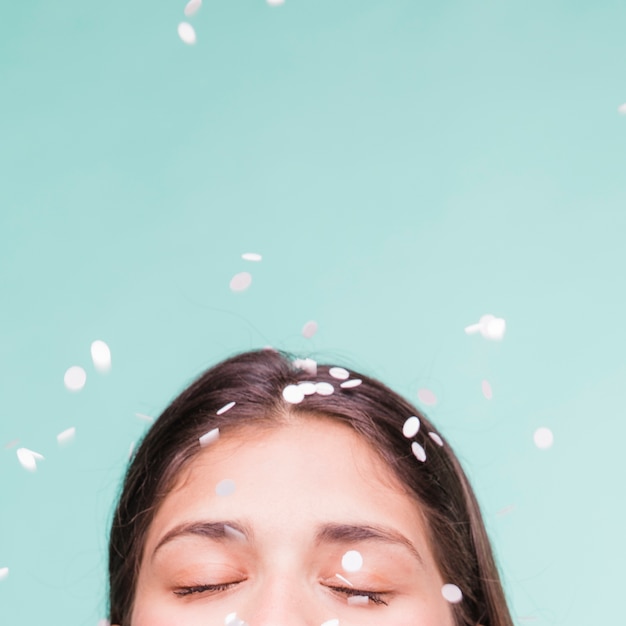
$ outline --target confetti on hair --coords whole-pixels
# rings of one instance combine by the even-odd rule
[[[340,383],[340,387],[344,389],[348,389],[357,387],[363,383],[362,379],[350,379]]]
[[[316,333],[318,329],[318,325],[316,321],[309,321],[304,324],[302,331],[302,335],[306,338],[312,338]]]
[[[333,385],[327,382],[319,382],[315,384],[316,388],[316,393],[323,396],[328,396],[334,394],[334,389]]]
[[[7,578],[9,573],[9,568],[7,567],[4,567],[0,568],[0,580],[3,580]]]
[[[262,259],[262,255],[257,253],[245,253],[243,254],[242,255],[242,259],[249,261],[256,262],[260,262]]]
[[[233,539],[240,541],[244,541],[246,538],[245,534],[227,524],[224,524],[224,531],[226,535]]]
[[[346,602],[350,605],[366,605],[368,604],[370,599],[368,596],[364,595],[357,595],[353,596],[349,596]]]
[[[489,400],[493,398],[493,392],[490,384],[487,380],[483,380],[481,384],[482,392],[485,398]]]
[[[429,432],[428,434],[431,439],[438,445],[440,446],[440,447],[444,445],[444,443],[441,437],[435,432]]]
[[[236,402],[235,401],[231,401],[219,409],[216,413],[217,415],[221,415],[225,413],[235,406]]]
[[[335,576],[343,582],[351,587],[355,586],[353,584],[353,583],[346,578],[341,575],[342,574],[336,573]]]
[[[284,388],[282,393],[284,400],[292,404],[298,404],[302,402],[305,396],[302,388],[297,385],[291,384]]]
[[[37,470],[36,460],[44,460],[43,455],[33,451],[26,448],[18,448],[16,452],[19,461],[22,466],[29,471],[33,472]]]
[[[418,432],[420,427],[420,419],[416,416],[409,416],[404,423],[402,430],[403,435],[407,438],[411,438],[415,436]]]
[[[220,496],[227,496],[232,494],[235,490],[235,482],[231,479],[223,479],[216,485],[215,490],[216,494]]]
[[[341,563],[343,569],[348,572],[356,572],[360,570],[363,564],[363,558],[360,552],[353,550],[349,550],[343,555]]]
[[[430,390],[426,388],[419,389],[417,394],[418,398],[423,404],[431,406],[437,404],[437,399],[434,393]]]
[[[201,447],[205,447],[214,442],[219,438],[219,428],[216,427],[206,433],[199,438],[199,440]]]
[[[453,584],[448,583],[443,585],[441,589],[442,596],[450,603],[459,603],[463,599],[463,595],[459,587]]]
[[[301,370],[305,371],[313,377],[317,376],[317,363],[315,360],[308,358],[304,359],[295,359],[293,362],[293,366]]]
[[[192,25],[187,22],[181,22],[178,26],[178,34],[180,38],[184,43],[188,45],[192,45],[196,43],[197,38],[196,33]]]
[[[76,428],[74,427],[70,427],[57,435],[57,441],[59,445],[64,445],[70,443],[74,440],[75,436]]]
[[[230,282],[230,289],[235,292],[240,292],[245,290],[249,288],[252,282],[252,275],[248,272],[241,272],[234,275]]]
[[[111,368],[111,352],[109,347],[103,340],[97,340],[92,342],[90,349],[92,359],[95,369],[106,374]]]
[[[202,4],[202,0],[189,0],[186,5],[184,10],[184,14],[188,17],[193,15],[201,8]]]
[[[411,449],[414,455],[419,461],[424,462],[426,461],[426,454],[424,449],[418,442],[413,442],[411,445]]]
[[[534,433],[533,437],[535,445],[540,449],[547,449],[553,446],[554,438],[552,431],[548,428],[542,427],[537,429]]]
[[[72,366],[65,371],[64,378],[64,383],[66,388],[71,391],[79,391],[85,386],[86,380],[86,372],[81,366]]]
[[[321,624],[321,626],[339,626],[339,619],[335,618],[326,621]]]
[[[347,380],[350,376],[349,372],[345,368],[339,367],[331,367],[329,370],[329,374],[334,378],[341,380]]]
[[[297,385],[305,396],[312,395],[316,393],[316,385],[314,382],[306,381],[302,381]]]

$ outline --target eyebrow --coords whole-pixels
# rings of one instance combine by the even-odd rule
[[[399,532],[389,527],[369,524],[349,524],[325,523],[317,528],[314,542],[317,547],[323,544],[350,544],[362,542],[376,542],[402,546],[423,566],[424,561],[420,553],[411,541]],[[238,541],[233,535],[241,534],[246,541],[250,542],[253,536],[252,530],[248,525],[235,521],[203,521],[182,523],[169,530],[161,539],[152,553],[152,559],[161,547],[175,539],[186,536],[198,536],[218,542],[227,542]],[[227,527],[236,533],[229,533]]]

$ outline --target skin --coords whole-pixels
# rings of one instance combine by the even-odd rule
[[[374,450],[351,428],[336,421],[311,417],[263,431],[242,429],[223,435],[195,458],[160,507],[149,530],[140,569],[131,626],[243,626],[243,622],[226,620],[231,613],[251,626],[454,626],[451,609],[440,592],[443,583],[432,554],[419,505],[406,492]],[[410,542],[419,556],[403,543],[385,540],[316,535],[323,524],[381,526]],[[171,538],[171,531],[182,523],[219,521],[218,534],[227,520],[249,532],[249,539],[231,530],[221,539],[187,532]],[[364,563],[358,572],[348,571],[342,567],[342,556],[349,551],[358,551]],[[178,595],[184,588],[233,583],[228,589]],[[218,496],[215,488],[224,478],[234,481],[234,493]],[[341,589],[381,592],[377,602],[361,593]],[[360,595],[365,604],[349,604],[349,594]]]

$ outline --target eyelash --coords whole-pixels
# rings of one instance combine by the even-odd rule
[[[382,599],[383,593],[371,592],[373,591],[360,590],[348,587],[343,587],[329,586],[327,587],[335,592],[343,594],[349,597],[361,596],[365,596],[373,603],[379,605],[388,605],[388,603]],[[215,592],[224,591],[237,584],[236,581],[231,583],[226,583],[210,585],[201,585],[190,587],[185,587],[178,590],[174,591],[175,594],[182,597],[194,594],[209,592]]]

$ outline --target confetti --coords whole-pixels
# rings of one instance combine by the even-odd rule
[[[318,329],[318,324],[314,321],[307,321],[303,327],[302,331],[302,335],[306,338],[312,338],[316,333]]]
[[[411,438],[415,436],[418,432],[420,427],[420,419],[416,416],[410,416],[404,423],[402,430],[403,435],[407,438]]]
[[[245,540],[246,538],[245,534],[238,530],[226,524],[225,523],[224,529],[225,534],[232,538],[236,540],[241,541]]]
[[[4,448],[7,449],[9,449],[13,447],[19,443],[19,439],[15,439],[5,444]]]
[[[43,455],[25,448],[19,448],[16,452],[19,461],[22,466],[26,469],[32,472],[36,471],[37,467],[36,462],[38,460],[44,460]]]
[[[267,4],[271,6],[279,6],[283,4],[285,0],[267,0]]]
[[[97,340],[92,342],[90,350],[93,363],[96,370],[105,373],[111,369],[111,352],[109,347],[103,340]]]
[[[323,396],[328,396],[334,394],[334,388],[331,383],[325,382],[319,382],[315,384],[316,388],[316,393]]]
[[[437,399],[435,395],[431,390],[424,388],[419,389],[417,394],[418,398],[423,404],[431,406],[437,403]]]
[[[217,484],[215,490],[216,494],[220,496],[227,496],[232,494],[235,490],[235,482],[230,479],[224,479]]]
[[[329,370],[329,374],[334,378],[341,380],[345,380],[349,378],[349,372],[345,369],[341,367],[331,367]]]
[[[350,572],[356,572],[360,570],[363,564],[363,560],[362,556],[358,551],[354,550],[349,550],[343,555],[341,563],[344,570]]]
[[[64,383],[66,388],[71,391],[78,391],[82,389],[86,382],[86,372],[81,366],[72,366],[65,372],[64,379]]]
[[[230,282],[230,289],[235,292],[240,292],[245,290],[249,288],[252,282],[252,277],[250,273],[246,272],[241,272],[235,275],[234,275]]]
[[[505,507],[499,510],[495,513],[499,516],[504,516],[509,514],[515,509],[515,505],[509,505]]]
[[[221,415],[225,413],[235,406],[236,402],[232,401],[227,404],[218,410],[216,414]]]
[[[618,107],[618,113],[622,115],[626,115],[626,103],[624,103]]]
[[[201,447],[204,447],[216,441],[219,437],[219,428],[215,428],[202,435],[199,440]]]
[[[190,0],[186,5],[184,10],[184,14],[188,17],[193,15],[201,8],[202,4],[202,0]]]
[[[297,384],[299,388],[305,396],[312,395],[316,393],[316,384],[312,382],[308,381],[304,381]]]
[[[282,393],[284,400],[292,404],[297,404],[303,401],[305,395],[302,389],[297,385],[290,384],[284,388]]]
[[[491,398],[492,400],[493,394],[492,389],[490,384],[487,380],[483,380],[481,384],[482,392],[485,398],[490,400]]]
[[[429,437],[438,445],[443,447],[444,443],[440,436],[437,433],[433,432],[429,432]]]
[[[108,619],[104,618],[105,619],[100,619],[97,626],[110,626],[110,623]]]
[[[236,613],[231,613],[226,616],[225,621],[225,626],[248,626],[246,622],[238,618],[237,617]]]
[[[418,442],[413,442],[411,445],[411,449],[414,455],[419,461],[424,462],[426,461],[426,454],[424,449]]]
[[[135,442],[133,441],[132,441],[129,448],[128,458],[130,459],[132,458],[135,446]]]
[[[153,422],[154,420],[154,418],[145,414],[139,413],[135,413],[135,416],[145,421],[149,422]]]
[[[353,379],[342,382],[339,387],[346,389],[350,388],[354,388],[360,385],[363,381],[360,379]]]
[[[367,605],[369,602],[369,597],[365,595],[357,595],[353,596],[349,596],[346,602],[350,605]]]
[[[498,318],[490,314],[486,314],[481,317],[478,323],[467,326],[465,329],[466,334],[473,334],[480,332],[483,337],[493,340],[500,340],[503,338],[506,328],[506,321],[502,318]]]
[[[351,587],[353,587],[354,586],[352,582],[351,582],[340,574],[336,573],[335,576],[341,580],[343,582]]]
[[[188,45],[192,45],[196,43],[196,34],[194,29],[191,24],[185,22],[181,22],[178,26],[178,34],[181,40]]]
[[[295,368],[305,371],[312,376],[317,376],[317,363],[315,360],[308,358],[304,359],[296,359],[292,362]]]
[[[533,437],[536,446],[541,449],[548,449],[553,445],[554,437],[552,432],[549,428],[541,427],[536,430]]]
[[[57,441],[59,445],[64,445],[69,443],[74,440],[76,430],[75,427],[70,427],[57,435]]]
[[[242,259],[249,261],[258,262],[262,261],[262,255],[261,255],[257,253],[245,253],[243,254],[242,255]]]
[[[453,584],[443,584],[441,591],[442,595],[448,602],[453,603],[457,603],[461,601],[463,597],[463,595],[459,587]]]
[[[332,619],[328,620],[321,624],[321,626],[339,626],[339,620],[335,618],[336,619]]]
[[[9,573],[9,568],[7,567],[4,567],[0,568],[0,580],[3,580],[7,578]]]

